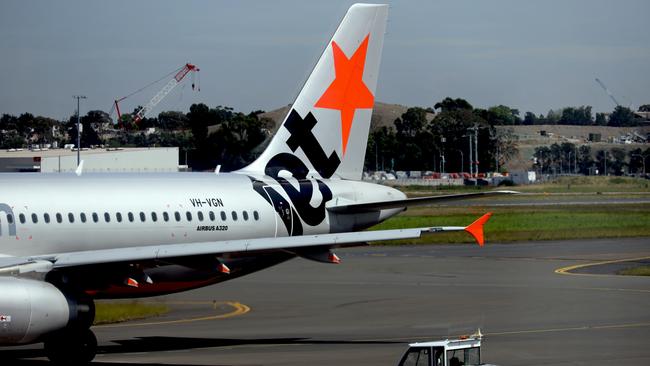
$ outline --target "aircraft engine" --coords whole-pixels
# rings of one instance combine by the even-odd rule
[[[36,342],[49,333],[68,327],[74,324],[93,322],[94,314],[94,307],[92,302],[80,303],[73,299],[67,297],[57,288],[48,282],[12,277],[0,277],[0,345],[7,345],[24,344]]]

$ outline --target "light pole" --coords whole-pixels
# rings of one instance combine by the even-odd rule
[[[480,128],[476,125],[466,130],[468,131],[467,135],[469,138],[470,155],[469,159],[470,165],[470,175],[474,176],[478,178],[479,169],[478,168],[479,161],[478,160],[478,129]],[[475,185],[478,185],[478,181],[475,179]]]
[[[460,153],[461,157],[461,163],[460,168],[461,166],[460,173],[464,172],[463,171],[464,167],[464,155],[462,150],[460,149],[455,149]]]
[[[72,97],[76,99],[77,99],[77,166],[79,166],[80,162],[80,149],[81,151],[80,142],[81,135],[80,126],[80,99],[87,99],[86,96],[80,95],[76,95]]]
[[[473,176],[473,166],[472,162],[473,154],[473,150],[472,135],[468,128],[468,132],[467,136],[469,141],[469,156],[468,161],[470,178],[474,177]]]
[[[473,127],[469,129],[473,131],[474,138],[473,145],[473,151],[474,155],[472,158],[472,163],[474,166],[474,172],[476,176],[475,178],[476,178],[474,182],[476,187],[478,184],[479,165],[478,152],[478,130],[479,128],[477,124]]]
[[[445,154],[444,145],[446,142],[446,138],[443,136],[441,136],[441,173],[444,174],[445,172],[445,162],[446,162],[445,158]]]

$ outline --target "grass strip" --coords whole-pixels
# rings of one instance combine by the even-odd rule
[[[547,182],[528,185],[521,185],[510,187],[476,186],[401,186],[397,188],[410,195],[416,195],[462,193],[477,191],[500,189],[510,189],[522,192],[535,193],[607,193],[611,192],[632,193],[645,193],[650,192],[650,180],[640,178],[626,177],[594,176],[569,176],[565,177],[559,177]],[[390,180],[385,182],[390,185]]]
[[[404,214],[392,218],[372,229],[378,230],[411,227],[444,226],[466,226],[488,210],[494,214],[485,227],[485,235],[488,242],[501,242],[578,239],[587,238],[606,238],[650,236],[650,206],[635,204],[628,205],[553,206],[531,207],[516,206],[512,207],[433,207],[409,210]],[[441,234],[426,235],[419,239],[388,242],[386,244],[470,243],[472,239],[467,233],[439,233]]]
[[[641,266],[629,268],[628,268],[618,271],[619,276],[620,275],[637,276],[650,276],[650,266],[646,265]]]
[[[94,325],[117,323],[132,320],[141,319],[159,316],[169,312],[169,308],[166,304],[143,303],[137,301],[123,302],[107,302],[97,301],[95,305],[96,307],[96,312]]]

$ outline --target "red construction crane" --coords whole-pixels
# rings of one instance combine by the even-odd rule
[[[136,112],[134,118],[134,122],[137,123],[147,116],[147,114],[187,76],[187,74],[192,73],[192,90],[196,90],[196,86],[194,82],[194,73],[201,71],[197,66],[189,63],[176,70],[175,70],[159,79],[125,96],[115,100],[113,107],[116,111],[118,116],[118,122],[121,118],[121,112],[118,104],[125,99],[144,90],[149,87],[172,75],[174,76],[168,82],[146,105]],[[200,91],[200,86],[198,86],[198,90]]]

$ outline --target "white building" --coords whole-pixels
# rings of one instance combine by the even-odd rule
[[[81,158],[84,162],[83,172],[177,172],[179,168],[179,147],[166,147],[164,148],[122,148],[82,149]],[[13,149],[0,152],[0,172],[41,172],[45,173],[60,172],[74,172],[77,166],[77,151],[68,149],[18,150]]]

